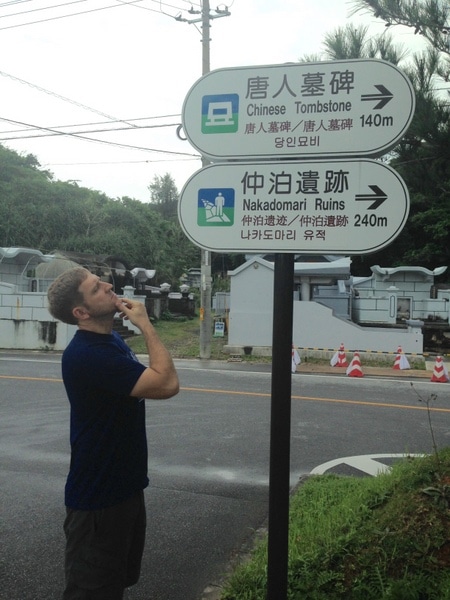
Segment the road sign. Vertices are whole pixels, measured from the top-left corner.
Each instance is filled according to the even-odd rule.
[[[375,157],[386,153],[398,142],[408,129],[414,113],[415,101],[414,91],[409,80],[396,66],[384,61],[373,59],[242,67],[215,70],[198,80],[188,92],[183,107],[183,128],[188,139],[201,153],[212,160],[248,160],[252,158],[300,158],[358,156]]]
[[[409,211],[409,195],[404,182],[395,171],[383,163],[368,159],[325,161],[278,161],[271,163],[227,163],[210,165],[196,172],[187,182],[181,192],[178,210],[179,221],[185,233],[196,245],[209,250],[226,253],[267,252],[301,252],[307,254],[365,254],[379,250],[393,241],[404,227]]]

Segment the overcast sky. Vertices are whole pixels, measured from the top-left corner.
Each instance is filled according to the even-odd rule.
[[[202,166],[197,151],[176,137],[176,125],[180,123],[183,101],[189,89],[202,74],[202,48],[199,24],[177,21],[175,16],[194,21],[200,15],[188,13],[188,9],[200,10],[200,1],[170,0],[17,0],[13,3],[0,1],[0,143],[23,154],[33,153],[42,166],[52,172],[56,179],[101,191],[113,198],[128,196],[143,201],[149,201],[148,186],[156,175],[172,174],[180,191],[188,177]],[[211,14],[216,15],[215,9],[227,7],[232,15],[211,20],[210,69],[294,62],[306,54],[321,53],[324,35],[348,23],[352,3],[345,0],[229,0],[223,5],[211,2]],[[351,20],[355,25],[369,24],[373,33],[384,30],[372,17],[355,16]],[[398,42],[411,41],[411,34],[398,30]]]

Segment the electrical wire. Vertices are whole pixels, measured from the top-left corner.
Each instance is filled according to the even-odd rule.
[[[29,10],[15,13],[11,13],[6,15],[0,15],[0,18],[6,18],[28,14],[45,10],[51,10],[49,9],[59,8],[73,4],[78,4],[89,0],[70,0],[72,1],[62,4],[60,4],[47,7],[34,8]]]
[[[85,141],[103,144],[112,146],[149,152],[161,153],[180,156],[197,156],[192,154],[174,151],[156,149],[132,145],[92,138],[84,135],[80,135],[75,133],[55,131],[47,127],[38,127],[38,128],[60,136],[66,136]],[[10,119],[3,118],[2,120],[18,125],[22,125],[28,127],[36,127],[38,126]]]
[[[127,164],[146,164],[162,162],[174,162],[199,160],[203,157],[199,156],[193,155],[191,157],[181,158],[174,158],[145,160],[119,161],[76,162],[64,163],[46,163],[45,167],[46,166],[94,166],[111,165],[118,164],[116,165]]]
[[[108,119],[108,123],[123,123],[127,127],[111,127],[113,128],[71,132],[59,130],[70,126],[42,127],[19,121],[0,117],[4,121],[27,128],[26,131],[17,130],[10,133],[22,133],[18,136],[0,137],[0,141],[10,141],[23,139],[63,135],[86,141],[156,153],[170,154],[178,156],[186,156],[192,159],[198,159],[200,155],[155,149],[113,142],[90,137],[84,134],[118,131],[178,126],[179,122],[175,124],[147,125],[143,126],[134,124],[137,119],[124,120],[119,119],[39,86],[4,72],[0,71],[0,75],[5,76],[62,100],[104,117]],[[34,21],[26,22],[0,28],[2,30],[51,21],[96,12],[126,5],[144,9],[153,12],[165,14],[162,8],[180,10],[179,6],[158,0],[148,0],[158,5],[158,10],[136,4],[144,0],[116,0],[117,4],[51,17]],[[20,16],[34,13],[45,10],[52,10],[84,2],[88,0],[73,0],[65,3],[31,9],[6,15],[0,15],[0,19],[15,16]],[[23,4],[31,0],[17,0],[0,4],[0,8],[10,7],[14,5]],[[190,4],[191,9],[195,5],[203,8],[201,3],[196,4],[185,0],[180,0],[186,4]],[[34,131],[40,131],[40,134],[30,135]],[[94,124],[85,124],[89,127]],[[23,135],[28,131],[29,135]],[[180,115],[170,115],[174,117]]]
[[[32,1],[34,0],[11,0],[10,2],[0,3],[0,8],[7,7],[11,5],[20,4]]]
[[[92,9],[87,10],[69,14],[61,15],[53,17],[48,17],[44,19],[11,25],[3,27],[0,27],[0,30],[7,30],[29,25],[39,24],[43,23],[76,16],[97,12],[114,8],[119,8],[122,6],[119,4],[118,4]],[[131,0],[134,2],[140,2],[144,0]],[[153,12],[161,12],[156,10]],[[26,14],[25,12],[20,14]]]
[[[32,131],[39,131],[43,129],[47,132],[45,133],[24,135],[19,135],[7,137],[3,137],[7,132],[0,133],[0,141],[6,141],[50,137],[62,135],[78,135],[96,133],[101,133],[134,130],[132,131],[151,129],[170,127],[178,127],[180,123],[171,123],[167,124],[150,125],[122,127],[82,130],[71,132],[59,130],[64,126],[59,126],[47,128],[34,127],[26,130],[15,130],[16,133],[21,133],[25,134]],[[0,120],[12,123],[15,121],[0,116]]]
[[[186,10],[174,5],[170,4],[166,2],[161,2],[161,0],[147,0],[159,5],[161,10],[155,11],[155,9],[151,9],[147,7],[139,5],[140,6],[134,5],[132,1],[124,0],[115,0],[121,4],[128,4],[133,5],[133,7],[153,12],[158,12],[165,15],[172,16],[168,13],[166,13],[162,10],[162,6],[169,8],[172,8],[178,11],[182,10]]]
[[[0,71],[0,75],[9,78],[22,84],[26,85],[46,94],[53,96],[59,99],[74,105],[78,107],[97,114],[106,118],[109,120],[116,120],[116,117],[109,115],[108,114],[66,97],[47,89],[10,74]],[[126,121],[121,121],[123,122],[129,125]]]
[[[124,121],[118,119],[114,119],[116,120],[83,123],[79,123],[62,125],[57,125],[49,126],[54,130],[66,128],[79,127],[86,127],[99,125],[106,124],[111,124],[124,122]],[[181,115],[179,114],[173,114],[157,116],[145,117],[140,117],[131,119],[127,119],[125,122],[133,123],[135,121],[153,120],[157,119],[170,118],[180,118]],[[25,131],[29,132],[36,131],[40,130],[39,126],[34,128],[30,128],[26,130],[21,129],[7,130],[0,133],[0,135],[4,134],[17,133],[22,133]],[[133,127],[138,129],[141,127],[138,125]],[[1,118],[0,116],[0,120],[4,120]]]
[[[172,17],[176,16],[166,13],[162,10],[162,6],[178,10],[184,10],[177,6],[158,0],[148,0],[156,4],[161,8],[157,9],[141,6],[136,6],[138,3],[146,0],[131,0],[127,1],[123,0],[116,0],[118,4],[111,5],[63,15],[59,15],[54,17],[49,17],[42,19],[1,27],[0,30],[4,30],[16,28],[29,25],[39,24],[65,18],[82,15],[109,9],[122,7],[124,5],[133,6],[137,8],[141,8],[150,12],[154,12],[167,15]],[[20,12],[9,15],[0,15],[0,19],[12,16],[17,16],[26,15],[35,12],[45,10],[49,10],[87,1],[89,0],[72,0],[71,2],[47,7],[43,7]]]

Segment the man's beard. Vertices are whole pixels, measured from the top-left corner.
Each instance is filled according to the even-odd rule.
[[[96,308],[90,308],[86,304],[85,306],[88,311],[91,318],[98,320],[112,320],[115,314],[119,311],[113,306],[109,308],[105,307],[94,309]]]

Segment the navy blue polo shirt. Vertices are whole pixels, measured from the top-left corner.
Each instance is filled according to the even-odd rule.
[[[80,510],[92,510],[105,508],[119,503],[148,486],[147,465],[147,445],[145,425],[145,400],[129,396],[131,391],[146,367],[136,359],[134,354],[117,333],[103,334],[78,330],[62,356],[62,375],[71,408],[70,415],[70,429],[71,461],[65,489],[65,503],[67,507]]]

